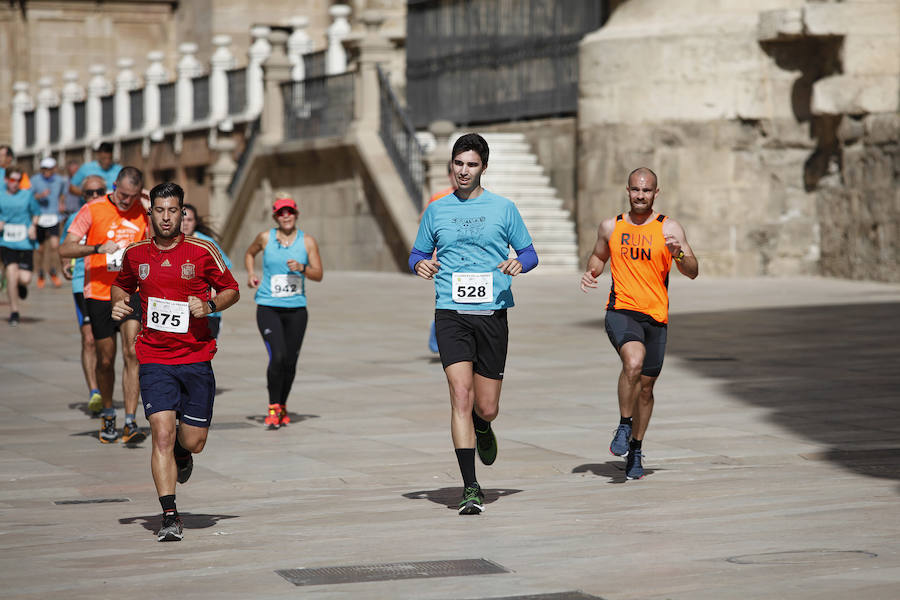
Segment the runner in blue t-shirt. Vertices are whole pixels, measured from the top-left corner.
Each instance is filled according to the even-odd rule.
[[[267,370],[268,414],[264,422],[268,429],[274,430],[291,422],[285,407],[295,376],[297,364],[308,320],[305,280],[322,281],[323,268],[316,239],[297,228],[298,209],[294,199],[279,194],[273,206],[273,216],[279,226],[257,235],[245,254],[245,264],[248,274],[248,283],[251,288],[258,288],[255,298],[257,303],[257,324],[269,355],[269,364]],[[263,250],[263,268],[262,279],[255,275],[255,256]]]
[[[216,247],[223,258],[227,268],[231,270],[233,266],[232,262],[217,242],[215,232],[204,221],[199,215],[195,206],[186,202],[183,206],[183,215],[181,225],[181,231],[187,236],[193,236],[210,242]],[[207,315],[208,325],[212,336],[217,339],[221,328],[221,312],[215,312]],[[214,298],[215,291],[211,289]]]
[[[20,320],[19,309],[19,301],[26,298],[33,271],[33,251],[35,247],[37,221],[40,213],[40,208],[31,190],[20,189],[23,172],[17,167],[9,167],[5,173],[5,187],[0,192],[0,250],[0,258],[4,266],[8,289],[11,313],[8,321],[10,326],[17,326]]]
[[[106,184],[108,190],[113,191],[116,180],[123,167],[113,161],[113,145],[107,141],[101,144],[95,152],[96,160],[85,163],[81,165],[72,177],[69,183],[69,187],[70,193],[83,197],[82,189],[83,183],[86,177],[90,175],[96,175],[102,177]]]
[[[81,362],[84,375],[89,391],[88,410],[94,414],[99,414],[102,408],[102,397],[99,391],[96,374],[97,357],[89,315],[86,308],[83,292],[84,280],[84,258],[72,258],[62,269],[64,277],[71,280],[73,296],[79,328],[81,335]],[[103,195],[105,188],[105,183],[100,176],[88,176],[83,183],[84,196],[88,202],[96,195]],[[63,227],[63,238],[68,232],[69,227],[76,217],[77,212],[69,216]]]
[[[490,424],[497,416],[507,353],[508,333],[506,309],[514,305],[510,284],[512,277],[533,269],[538,261],[530,235],[516,207],[511,201],[481,188],[481,177],[488,164],[489,150],[487,143],[479,134],[465,134],[455,142],[451,155],[456,191],[432,203],[424,213],[409,260],[410,269],[421,277],[435,281],[435,319],[438,347],[451,392],[451,433],[464,485],[458,514],[478,514],[484,510],[484,496],[475,476],[475,452],[486,466],[492,464],[497,456],[497,441]],[[517,259],[508,259],[510,246],[517,252]]]
[[[45,275],[49,274],[54,287],[61,287],[62,282],[57,274],[61,266],[58,252],[60,239],[59,230],[61,223],[60,213],[65,209],[64,200],[66,188],[66,181],[55,172],[57,163],[53,157],[44,157],[40,163],[40,174],[32,178],[32,191],[42,210],[37,223],[37,241],[38,247],[35,252],[35,260],[38,274],[37,283],[38,288],[43,288],[45,284]]]

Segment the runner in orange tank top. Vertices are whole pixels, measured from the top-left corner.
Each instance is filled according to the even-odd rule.
[[[651,169],[642,167],[629,174],[627,187],[630,209],[627,213],[603,221],[599,226],[598,238],[581,281],[581,289],[585,292],[598,287],[597,278],[609,261],[612,281],[606,308],[607,312],[605,321],[608,337],[622,360],[622,369],[618,381],[618,399],[620,411],[620,422],[610,446],[610,453],[619,456],[626,455],[626,479],[640,479],[644,474],[642,463],[642,443],[654,406],[653,387],[662,367],[666,343],[668,316],[668,280],[672,262],[682,274],[692,279],[697,278],[699,266],[681,225],[674,220],[654,211],[653,204],[659,193],[657,176]]]

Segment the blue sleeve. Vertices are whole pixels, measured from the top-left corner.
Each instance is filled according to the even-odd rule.
[[[75,174],[71,177],[70,183],[76,187],[80,187],[87,175],[86,168],[87,164],[82,164],[78,169]]]
[[[433,227],[434,203],[427,207],[425,212],[422,217],[416,238],[413,244],[414,248],[428,254],[429,259],[435,247],[433,231]]]
[[[522,265],[522,273],[526,273],[538,265],[538,257],[534,248],[533,243],[524,248],[516,250],[517,258]]]
[[[411,272],[415,273],[415,266],[419,261],[424,260],[429,260],[432,256],[432,252],[423,252],[419,250],[415,247],[413,247],[410,253],[408,264],[409,268]]]
[[[507,209],[507,232],[509,245],[516,249],[521,248],[523,249],[532,244],[533,241],[515,204],[510,202]]]
[[[38,216],[42,214],[42,210],[38,201],[35,197],[33,190],[28,190],[29,194],[29,209],[30,217]]]

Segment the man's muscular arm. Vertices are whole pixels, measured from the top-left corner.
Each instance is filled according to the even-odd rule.
[[[699,265],[698,261],[686,239],[686,235],[682,226],[676,221],[670,218],[664,222],[663,231],[666,245],[673,257],[674,262],[678,270],[684,275],[694,280],[699,275]]]
[[[610,257],[609,240],[615,225],[614,219],[607,219],[602,222],[598,228],[598,237],[591,255],[589,258],[587,268],[581,279],[581,290],[587,293],[590,288],[594,288],[598,287],[597,278],[602,272],[606,263]]]

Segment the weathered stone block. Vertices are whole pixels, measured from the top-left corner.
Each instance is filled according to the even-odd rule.
[[[877,2],[807,2],[803,8],[803,21],[806,33],[812,36],[841,36],[850,34],[871,35],[876,34],[896,35],[900,14],[898,4],[890,0]]]
[[[757,28],[757,40],[761,42],[782,41],[800,37],[803,33],[803,18],[802,10],[798,8],[766,11],[760,13]]]
[[[865,133],[866,128],[863,119],[856,118],[850,115],[845,115],[842,119],[837,131],[838,139],[847,144],[851,144],[862,138]]]
[[[858,123],[864,124],[865,138],[866,142],[872,144],[882,144],[900,141],[900,114],[896,113],[888,113],[886,114],[880,114],[870,115]]]
[[[884,112],[892,112],[898,110],[898,99],[900,95],[900,74],[892,76],[868,76],[836,75],[819,80],[813,85],[812,112],[817,115],[861,114]]]
[[[842,47],[842,64],[844,73],[856,75],[896,75],[900,70],[900,38],[896,30],[890,35],[874,35],[870,36],[856,35],[847,36],[844,40]],[[900,19],[897,19],[897,27],[900,31]]]

